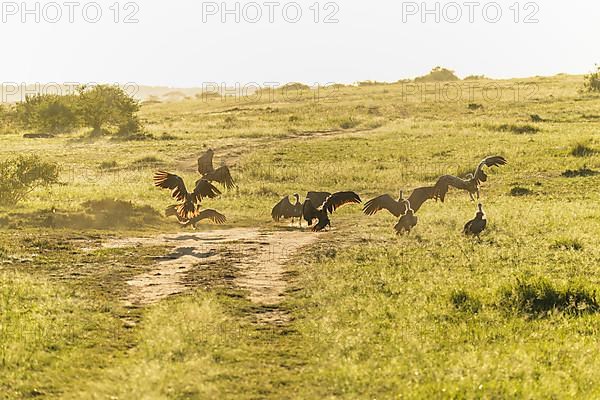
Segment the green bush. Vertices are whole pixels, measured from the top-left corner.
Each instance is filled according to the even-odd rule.
[[[571,151],[571,155],[575,157],[586,157],[594,155],[594,154],[598,152],[594,149],[586,145],[580,143],[573,147]]]
[[[596,65],[596,71],[593,72],[587,75],[585,75],[584,80],[584,87],[585,91],[592,92],[600,92],[600,65]]]
[[[450,296],[450,301],[454,308],[460,311],[465,312],[476,314],[481,310],[482,304],[480,300],[463,289],[459,289],[452,292]]]
[[[0,205],[5,206],[10,206],[16,204],[27,196],[30,192],[39,187],[44,187],[58,182],[58,177],[60,169],[56,163],[44,162],[38,156],[34,155],[25,156],[21,155],[0,162],[0,171],[2,171],[2,175],[0,175]]]
[[[551,312],[556,311],[574,315],[579,315],[585,313],[598,312],[599,306],[595,292],[587,288],[580,284],[571,284],[560,286],[554,284],[545,278],[537,277],[523,277],[517,279],[514,283],[507,285],[500,289],[499,296],[499,306],[509,312],[514,312],[536,316],[542,316]]]
[[[140,103],[128,95],[124,90],[117,86],[105,85],[92,86],[94,87],[83,86],[79,88],[79,93],[78,106],[80,115],[85,125],[92,128],[92,135],[97,136],[105,132],[113,132],[116,130],[121,134],[134,134],[140,132],[141,126],[137,114],[140,108]]]
[[[69,132],[76,128],[79,124],[79,119],[77,113],[77,101],[76,96],[70,95],[63,96],[59,95],[38,94],[33,96],[27,96],[25,101],[17,104],[16,110],[16,114],[22,126],[26,129],[31,129],[53,134]]]

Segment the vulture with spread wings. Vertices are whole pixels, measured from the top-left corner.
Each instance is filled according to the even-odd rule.
[[[326,192],[309,191],[306,196],[306,198],[310,200],[311,202],[315,207],[315,208],[319,208],[331,194],[332,193]]]
[[[399,217],[405,213],[407,209],[406,199],[404,199],[403,192],[401,189],[399,198],[396,202],[390,195],[385,194],[370,200],[364,206],[363,211],[365,214],[371,216],[384,209],[388,211],[396,217]],[[410,204],[415,214],[427,200],[434,198],[434,187],[422,187],[414,190],[407,200]]]
[[[321,231],[328,226],[331,226],[331,222],[329,218],[329,214],[346,204],[360,204],[361,200],[358,194],[349,191],[347,192],[338,192],[331,195],[319,206],[316,207],[309,198],[306,199],[303,206],[303,217],[307,222],[309,226],[312,226],[314,219],[318,220],[312,230],[316,232]]]
[[[302,217],[303,205],[300,201],[300,197],[298,194],[294,194],[295,202],[294,204],[291,203],[288,195],[284,196],[273,208],[271,214],[273,220],[278,222],[282,219],[287,219],[291,218],[293,223],[295,218],[298,218],[301,225]]]
[[[234,189],[236,186],[230,172],[229,167],[224,165],[216,169],[213,167],[213,160],[214,152],[212,149],[208,149],[203,155],[198,158],[198,171],[204,180],[211,182],[218,182],[228,189]]]
[[[181,203],[175,206],[175,210],[178,216],[185,220],[189,220],[198,216],[199,212],[199,204],[203,198],[214,198],[221,194],[219,190],[209,182],[203,179],[198,180],[193,191],[189,193],[182,178],[177,175],[162,171],[157,171],[154,176],[154,185],[160,188],[171,190],[171,196]]]
[[[180,224],[185,227],[192,226],[193,229],[196,229],[196,225],[203,220],[210,220],[214,223],[219,224],[223,224],[227,221],[226,217],[222,214],[214,210],[210,209],[203,210],[199,212],[196,216],[189,219],[183,218],[179,215],[177,211],[178,205],[170,205],[165,211],[165,215],[168,217],[172,216],[176,216]]]
[[[482,160],[477,167],[474,174],[468,174],[465,180],[458,177],[450,175],[446,175],[439,178],[435,186],[434,193],[434,197],[444,202],[445,198],[450,186],[454,187],[458,189],[468,191],[470,198],[474,201],[476,196],[478,200],[480,196],[479,189],[481,183],[487,181],[487,175],[484,171],[484,167],[497,167],[505,165],[508,163],[504,157],[500,156],[491,156]]]

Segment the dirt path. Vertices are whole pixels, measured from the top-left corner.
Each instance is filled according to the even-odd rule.
[[[152,270],[137,276],[127,282],[130,288],[129,293],[125,299],[126,304],[130,306],[142,306],[155,303],[169,296],[182,293],[191,288],[186,282],[186,275],[195,268],[202,268],[208,264],[235,265],[237,272],[234,278],[234,283],[238,288],[247,291],[249,300],[256,304],[275,308],[281,301],[287,287],[285,276],[285,264],[298,250],[313,243],[318,236],[311,232],[298,230],[265,232],[252,228],[238,228],[209,232],[196,232],[164,235],[148,238],[130,238],[120,239],[105,243],[103,247],[112,248],[143,246],[168,246],[172,248],[171,252],[158,262]],[[275,312],[264,316],[265,320],[277,323],[283,318]]]

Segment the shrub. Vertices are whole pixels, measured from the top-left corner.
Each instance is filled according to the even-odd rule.
[[[575,251],[579,251],[583,250],[583,244],[578,240],[576,239],[563,238],[556,240],[552,246],[551,247],[552,249],[561,250]]]
[[[577,157],[585,157],[594,155],[597,151],[596,150],[585,145],[580,143],[575,146],[571,151],[571,155]]]
[[[360,125],[360,121],[355,120],[355,119],[351,117],[346,119],[345,119],[340,122],[340,128],[345,130],[354,128]]]
[[[531,125],[519,125],[503,124],[499,126],[498,125],[498,130],[502,132],[511,132],[517,134],[533,134],[539,132],[539,128],[535,127]]]
[[[482,306],[481,301],[464,290],[462,289],[452,291],[450,297],[450,301],[454,308],[462,312],[477,313],[479,312]]]
[[[116,129],[121,133],[125,132],[129,134],[140,132],[140,124],[137,115],[136,115],[140,108],[139,102],[129,96],[124,90],[117,86],[105,85],[91,86],[80,86],[79,91],[78,107],[82,119],[86,126],[93,128],[92,135],[99,135],[112,129]]]
[[[0,134],[10,133],[17,120],[16,115],[16,111],[15,113],[14,107],[8,106],[9,105],[0,104]]]
[[[69,132],[76,128],[79,124],[79,119],[77,113],[77,101],[76,96],[70,95],[39,94],[32,96],[27,96],[24,102],[18,103],[16,109],[16,115],[22,126],[26,129],[31,129],[46,132],[53,134]]]
[[[510,192],[510,195],[513,196],[517,197],[524,196],[532,195],[534,193],[530,189],[522,187],[520,187],[516,186],[518,187],[513,187]]]
[[[585,166],[577,170],[567,170],[561,174],[564,177],[570,178],[581,177],[586,177],[595,176],[599,174],[599,172],[588,168]]]
[[[584,90],[590,92],[600,92],[600,65],[596,65],[596,71],[593,72],[587,75],[585,75],[584,80]]]
[[[474,80],[481,80],[488,79],[484,76],[486,75],[470,75],[464,78],[465,81]]]
[[[48,186],[52,184],[58,183],[59,167],[56,163],[43,162],[38,156],[34,155],[26,156],[22,155],[0,162],[0,171],[2,171],[2,175],[0,175],[0,205],[7,206],[15,205],[36,188]]]
[[[507,285],[500,289],[499,294],[499,306],[509,312],[514,312],[536,316],[542,316],[553,311],[558,311],[568,314],[579,315],[584,313],[597,312],[599,307],[595,292],[579,284],[571,284],[560,287],[541,277],[523,277],[517,279],[514,283]]]

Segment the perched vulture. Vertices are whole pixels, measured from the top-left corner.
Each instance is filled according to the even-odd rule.
[[[198,171],[204,180],[211,182],[218,182],[228,189],[232,189],[236,187],[228,167],[224,165],[216,169],[213,167],[213,161],[214,151],[211,148],[198,158]]]
[[[300,201],[300,198],[298,194],[294,194],[293,196],[296,200],[294,204],[291,203],[288,196],[283,197],[273,208],[271,214],[274,221],[279,221],[282,219],[287,219],[291,218],[293,223],[295,218],[298,218],[301,225],[302,217],[303,205]]]
[[[464,227],[463,232],[466,235],[470,235],[479,237],[480,234],[485,230],[487,223],[483,210],[481,202],[478,206],[478,211],[474,219],[467,222]]]
[[[501,156],[493,156],[483,159],[478,165],[474,174],[468,174],[465,180],[458,177],[450,175],[442,176],[436,183],[434,191],[434,197],[441,200],[443,202],[450,186],[454,187],[458,189],[467,191],[474,202],[475,200],[475,194],[478,200],[479,198],[479,188],[481,183],[487,181],[487,175],[482,168],[487,167],[499,167],[507,164],[507,160]]]
[[[323,202],[321,206],[315,207],[311,200],[307,198],[304,203],[303,208],[303,217],[307,222],[309,226],[312,226],[313,220],[317,219],[318,221],[313,228],[314,232],[321,231],[332,224],[330,223],[329,214],[346,204],[360,204],[361,202],[359,195],[354,192],[338,192],[331,195]]]
[[[411,208],[411,204],[409,200],[404,200],[405,206],[405,211],[394,228],[396,230],[396,234],[403,234],[405,233],[410,234],[411,230],[417,225],[418,219],[414,214],[414,210]]]
[[[199,212],[196,216],[190,219],[186,219],[181,217],[177,212],[177,205],[170,205],[165,211],[165,215],[168,217],[172,216],[176,216],[181,225],[186,227],[191,225],[195,230],[197,224],[201,221],[207,219],[217,224],[224,224],[226,221],[226,217],[222,214],[214,210],[210,209],[203,210]]]
[[[385,194],[370,200],[364,206],[363,211],[365,214],[371,216],[384,209],[389,211],[394,217],[399,217],[406,212],[406,203],[403,195],[403,191],[400,191],[400,197],[396,202],[390,195]],[[415,214],[420,209],[424,202],[430,199],[434,199],[434,187],[422,187],[414,190],[408,199]]]
[[[185,220],[189,220],[197,216],[199,211],[198,203],[205,197],[214,198],[222,193],[208,181],[201,179],[196,182],[194,190],[191,192],[188,191],[182,178],[174,174],[162,171],[157,171],[154,176],[154,185],[160,188],[171,190],[171,196],[180,202],[176,207],[176,212],[178,216]]]

